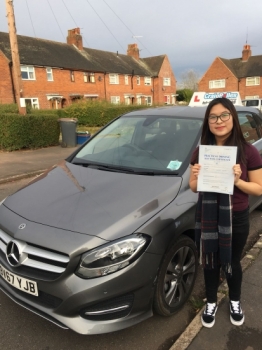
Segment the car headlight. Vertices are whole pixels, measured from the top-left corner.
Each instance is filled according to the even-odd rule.
[[[149,237],[144,236],[134,236],[118,240],[107,244],[93,250],[82,255],[80,263],[76,271],[77,275],[82,278],[92,278],[104,276],[110,274],[126,267],[140,256],[146,248],[149,242]]]

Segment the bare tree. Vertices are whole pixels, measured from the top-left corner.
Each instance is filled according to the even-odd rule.
[[[180,81],[178,85],[179,85],[179,89],[189,89],[193,91],[197,91],[198,89],[198,82],[200,79],[200,74],[194,70],[193,69],[189,69],[189,70],[183,72],[180,77]]]

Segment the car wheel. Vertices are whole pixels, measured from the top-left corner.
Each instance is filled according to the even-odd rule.
[[[192,291],[195,282],[197,271],[197,254],[196,247],[192,239],[182,234],[167,252],[160,267],[156,284],[154,298],[154,310],[159,314],[165,316],[170,316],[176,312],[186,302]]]

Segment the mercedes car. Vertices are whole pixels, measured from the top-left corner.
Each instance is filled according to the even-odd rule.
[[[192,291],[197,273],[198,259],[194,239],[194,226],[195,208],[198,196],[190,190],[188,183],[190,171],[189,166],[191,154],[199,142],[205,107],[184,107],[174,106],[135,111],[118,117],[95,134],[66,159],[38,177],[0,203],[0,289],[16,303],[61,327],[83,334],[96,334],[116,331],[138,323],[157,313],[163,316],[171,316],[184,305]],[[236,107],[244,137],[262,153],[262,122],[258,110],[246,107]],[[250,197],[250,211],[261,205],[262,197]]]

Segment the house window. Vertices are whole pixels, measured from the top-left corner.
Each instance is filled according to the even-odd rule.
[[[151,77],[144,77],[144,84],[147,85],[151,85]]]
[[[260,77],[250,77],[246,78],[246,86],[249,86],[260,85]]]
[[[114,104],[120,104],[120,97],[118,96],[111,96],[111,103]]]
[[[93,73],[89,73],[85,72],[83,73],[84,75],[84,82],[89,83],[95,83],[95,74]]]
[[[112,84],[119,84],[119,75],[117,74],[109,74],[109,83]]]
[[[171,79],[169,78],[165,78],[164,76],[163,81],[163,86],[171,86]]]
[[[145,96],[145,104],[151,106],[152,104],[152,97],[150,96]]]
[[[209,87],[210,89],[225,88],[225,79],[220,79],[222,80],[215,80],[209,81]]]
[[[140,85],[140,76],[138,76],[136,77],[137,81],[137,85]]]
[[[70,76],[71,82],[75,82],[75,80],[74,71],[70,71]]]
[[[35,80],[35,72],[34,67],[30,66],[21,66],[21,75],[23,80]]]
[[[25,102],[26,106],[29,106],[34,109],[39,109],[39,103],[38,98],[25,98]]]
[[[125,75],[125,85],[128,85],[129,83],[128,75]]]
[[[53,77],[52,68],[46,68],[47,77],[47,81],[53,81]]]

